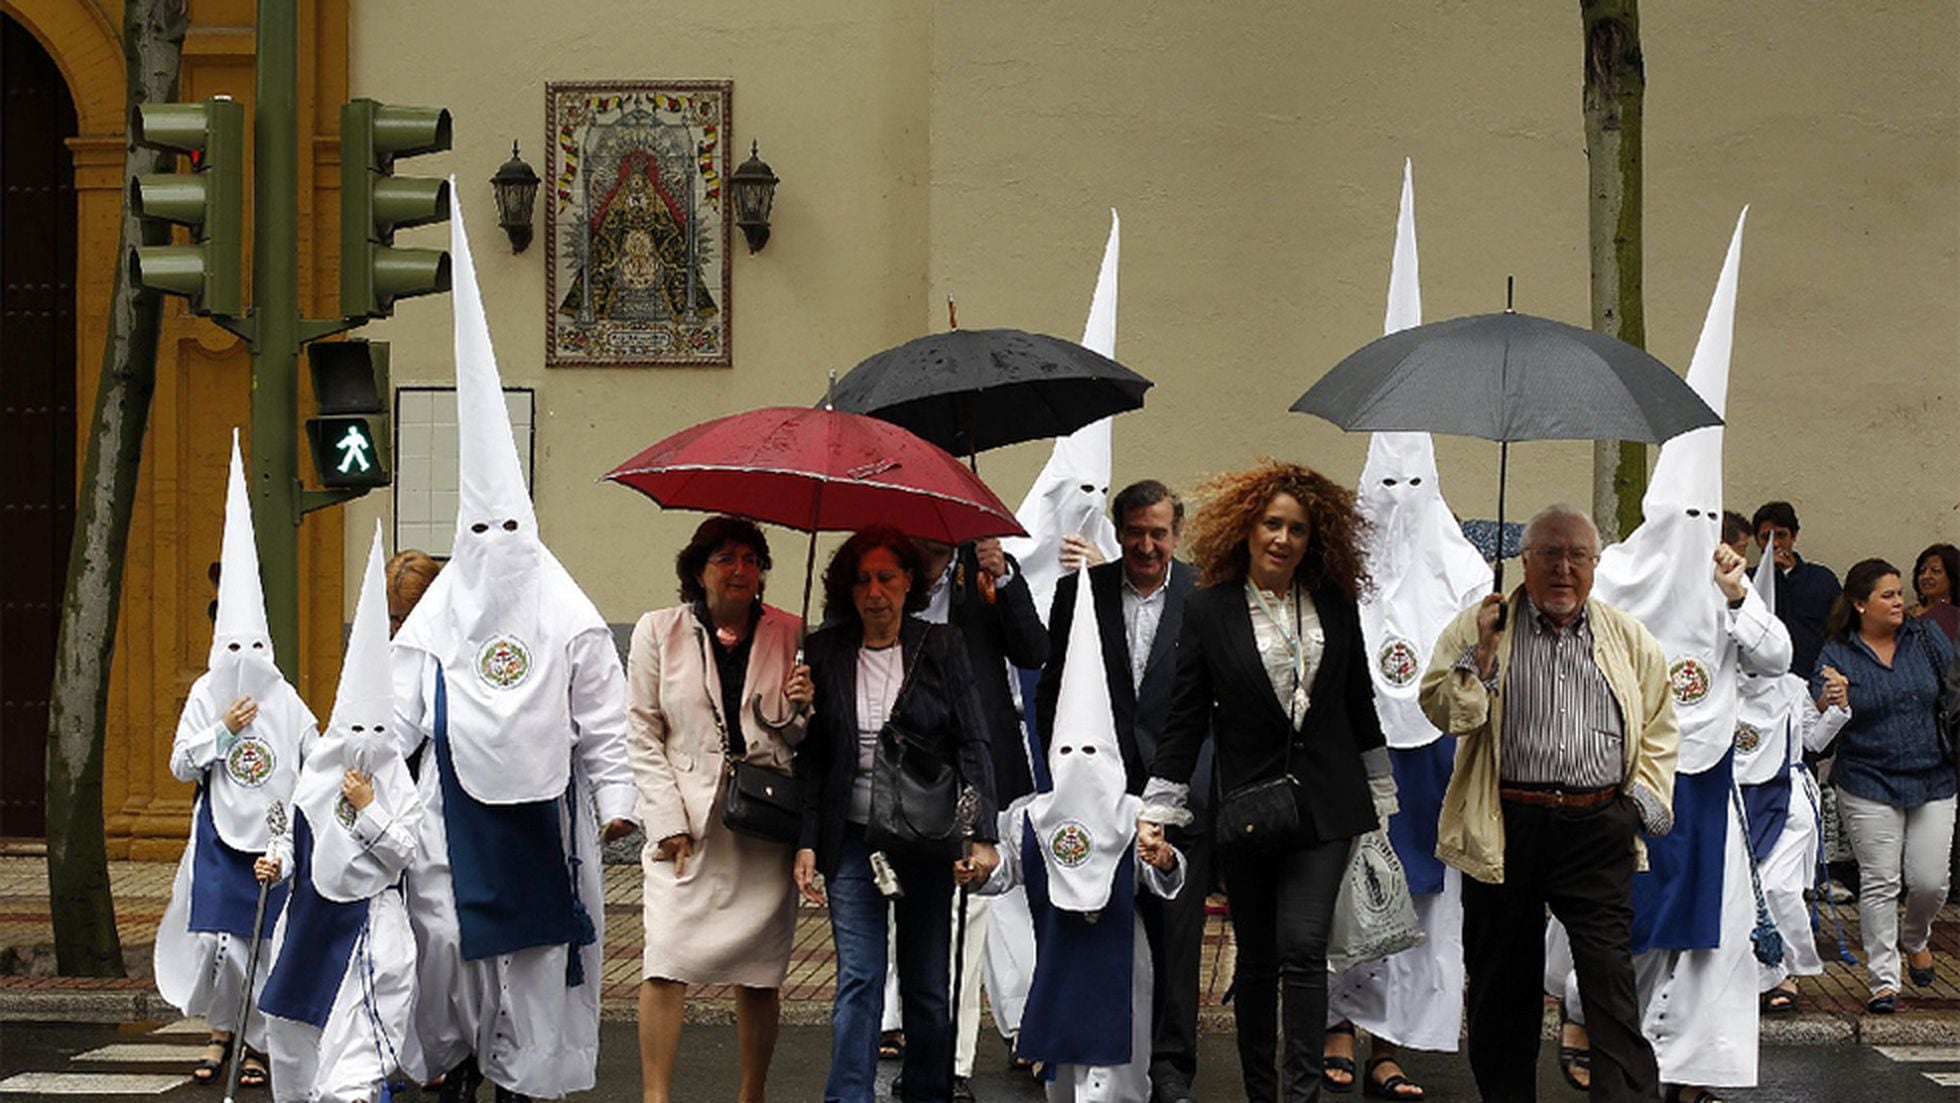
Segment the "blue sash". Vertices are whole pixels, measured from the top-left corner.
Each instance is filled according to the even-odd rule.
[[[1388,831],[1390,842],[1405,870],[1412,895],[1435,895],[1443,891],[1445,865],[1436,857],[1439,817],[1444,794],[1452,775],[1455,753],[1454,739],[1439,738],[1419,749],[1389,749],[1400,811],[1389,818]]]
[[[1051,906],[1047,871],[1033,826],[1024,822],[1020,856],[1037,943],[1037,963],[1024,1010],[1016,1055],[1025,1060],[1046,1062],[1044,1077],[1052,1081],[1060,1064],[1116,1068],[1132,1061],[1131,1015],[1148,1012],[1132,1005],[1132,981],[1136,909],[1135,858],[1120,861],[1108,905],[1094,918]]]
[[[1760,784],[1740,786],[1747,820],[1750,851],[1757,865],[1766,862],[1785,828],[1788,818],[1793,789],[1793,778],[1787,769],[1774,779]]]
[[[193,880],[188,929],[194,932],[224,933],[251,940],[259,887],[253,869],[257,856],[239,851],[227,845],[217,831],[210,806],[211,794],[201,782],[196,793],[197,810],[194,822]],[[269,935],[287,895],[287,886],[276,883],[267,894],[263,936]]]
[[[555,799],[497,806],[479,802],[463,789],[456,777],[447,730],[446,674],[437,670],[433,740],[442,796],[442,809],[463,959],[479,960],[538,946],[573,944],[572,961],[577,962],[576,946],[592,941],[588,928],[583,942],[562,839]]]
[[[1678,950],[1709,949],[1719,945],[1726,846],[1733,771],[1732,749],[1714,766],[1699,774],[1677,774],[1673,799],[1674,826],[1668,836],[1645,836],[1650,870],[1635,874],[1632,891],[1632,952],[1638,954],[1655,947]]]
[[[258,1007],[267,1014],[302,1022],[324,1029],[351,959],[353,947],[366,922],[369,904],[366,900],[342,903],[320,896],[311,879],[313,835],[304,813],[294,808],[294,860],[293,889],[281,951],[261,995]]]

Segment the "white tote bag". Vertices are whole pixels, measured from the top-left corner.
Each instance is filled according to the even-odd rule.
[[[1328,953],[1329,970],[1336,973],[1421,944],[1425,937],[1418,920],[1404,870],[1384,831],[1378,829],[1355,838],[1347,869],[1337,898],[1331,926]]]

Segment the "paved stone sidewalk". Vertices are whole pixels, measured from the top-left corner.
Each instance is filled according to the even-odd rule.
[[[16,975],[0,975],[0,1018],[160,1019],[175,1017],[156,995],[149,977],[149,954],[175,871],[174,863],[111,862],[111,882],[126,955],[135,976],[110,981],[53,977],[52,938],[43,859],[0,856],[0,971]],[[1960,1042],[1960,908],[1946,908],[1935,927],[1934,946],[1940,979],[1931,989],[1908,991],[1901,1015],[1866,1015],[1863,969],[1837,961],[1836,927],[1826,907],[1819,947],[1827,962],[1824,976],[1803,979],[1797,1014],[1764,1017],[1764,1039],[1799,1042]],[[643,940],[639,866],[630,864],[606,866],[606,952],[604,1006],[608,1018],[632,1018]],[[826,914],[805,904],[800,907],[789,976],[783,992],[786,1023],[827,1023],[836,969]],[[1220,897],[1214,899],[1206,933],[1203,1018],[1207,1029],[1230,1030],[1231,1011],[1220,1002],[1232,975],[1234,952]],[[689,999],[690,1020],[732,1022],[732,998],[727,988],[706,988]],[[1855,903],[1837,908],[1848,949],[1862,959]]]

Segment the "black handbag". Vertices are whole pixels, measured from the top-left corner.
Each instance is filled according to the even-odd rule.
[[[1223,795],[1218,808],[1215,831],[1218,846],[1238,854],[1259,853],[1283,848],[1299,838],[1301,826],[1297,797],[1299,784],[1289,771],[1281,777],[1263,780],[1234,788]]]
[[[802,787],[799,779],[766,766],[731,760],[724,786],[723,824],[733,832],[782,843],[795,843],[800,839],[802,808]]]
[[[797,843],[801,837],[802,787],[800,779],[766,766],[741,760],[736,753],[729,730],[718,708],[711,704],[727,765],[723,786],[722,824],[733,832],[778,843]]]
[[[1935,717],[1935,731],[1944,759],[1951,762],[1955,757],[1956,745],[1960,740],[1960,658],[1956,658],[1945,670],[1941,669],[1930,636],[1939,629],[1924,624],[1921,642],[1934,673],[1936,686]]]
[[[957,860],[963,856],[963,841],[956,824],[960,776],[947,750],[909,727],[903,720],[903,708],[915,659],[909,657],[891,713],[879,732],[873,760],[870,815],[865,830],[867,843],[879,851],[917,858]]]

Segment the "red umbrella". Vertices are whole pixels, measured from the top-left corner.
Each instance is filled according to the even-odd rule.
[[[708,421],[664,438],[603,476],[640,491],[665,508],[730,513],[811,533],[803,616],[807,621],[816,532],[852,531],[875,524],[888,524],[911,536],[953,544],[984,537],[1026,535],[1009,508],[954,457],[903,428],[872,417],[819,408],[770,407]]]

